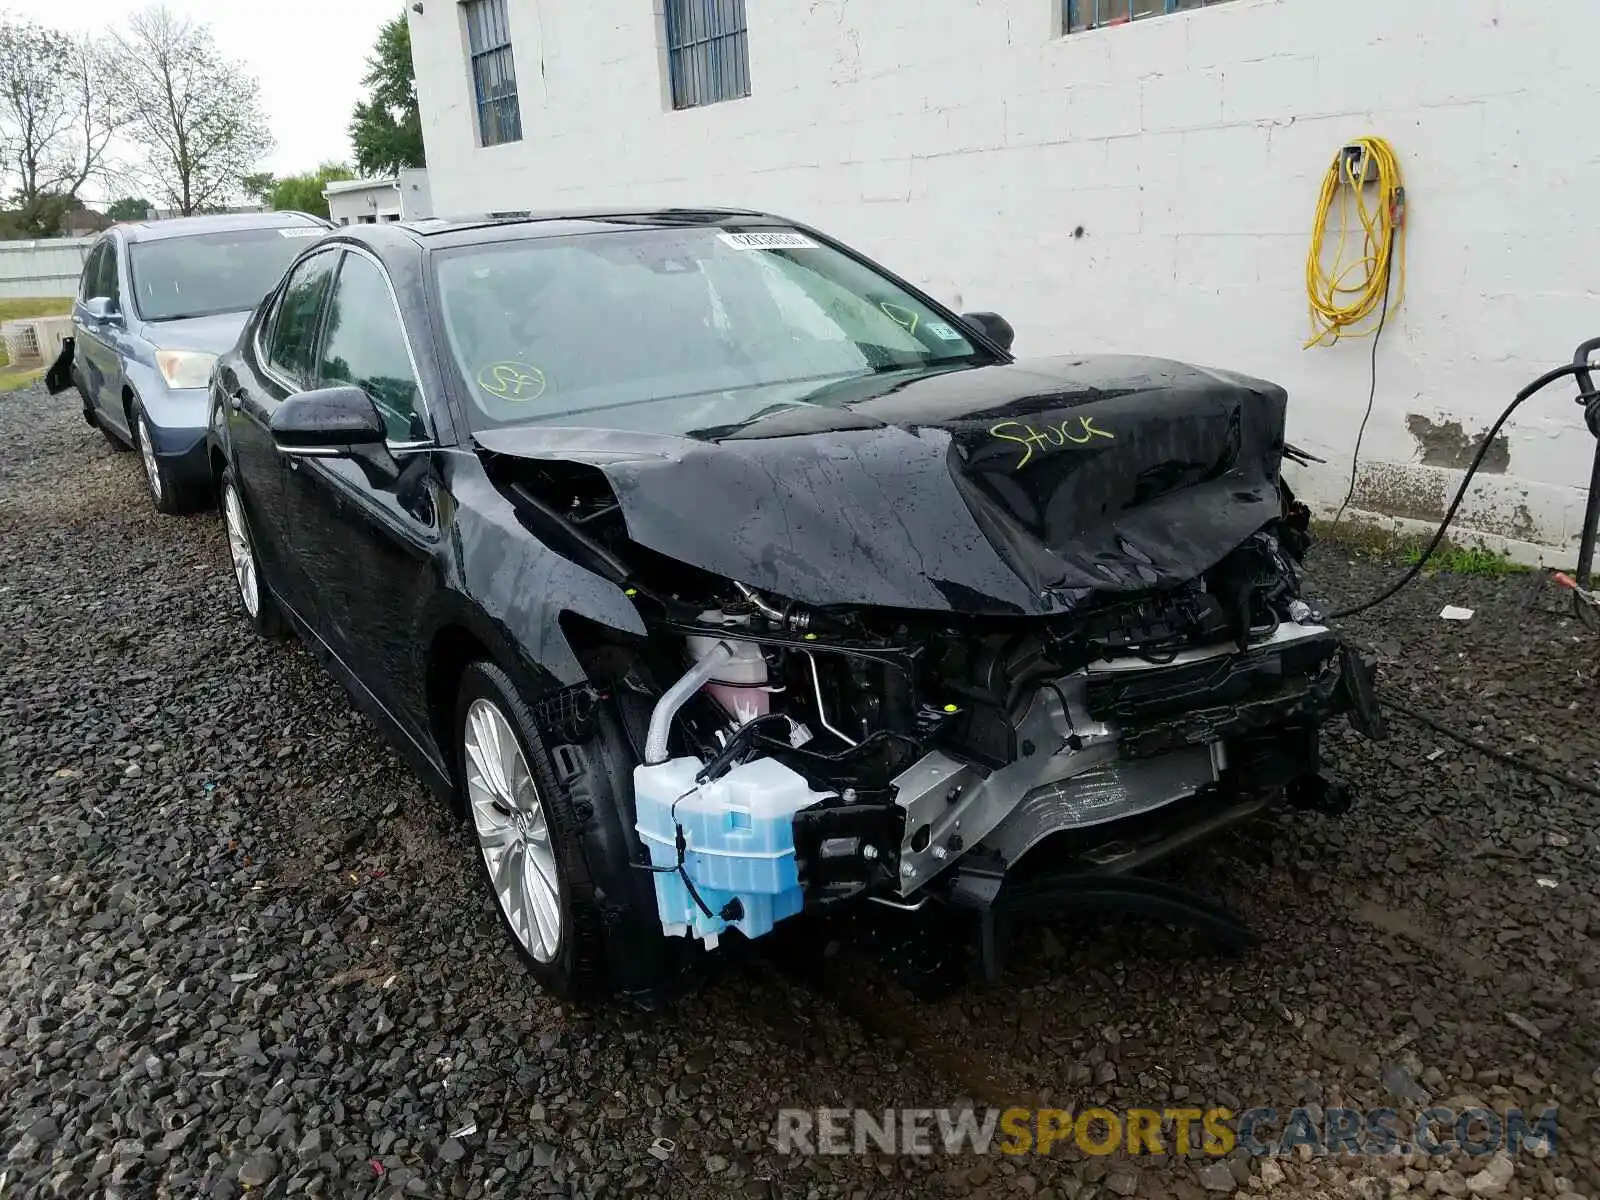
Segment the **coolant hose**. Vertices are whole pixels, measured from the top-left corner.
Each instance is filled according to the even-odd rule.
[[[715,672],[733,659],[734,653],[726,642],[719,642],[710,652],[700,659],[670,688],[658,700],[652,712],[645,745],[645,765],[656,765],[666,761],[672,720],[690,697],[706,683]]]

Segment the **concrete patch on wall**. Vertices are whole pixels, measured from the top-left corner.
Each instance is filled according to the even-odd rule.
[[[1355,508],[1391,516],[1430,522],[1442,520],[1447,501],[1446,478],[1439,471],[1402,464],[1376,462],[1361,464],[1350,504]]]
[[[1361,465],[1350,507],[1364,512],[1415,521],[1427,525],[1437,525],[1461,483],[1462,471],[1415,464],[1374,462]],[[1533,513],[1528,492],[1513,480],[1498,478],[1491,483],[1481,475],[1466,496],[1452,526],[1452,537],[1469,544],[1476,534],[1522,542],[1554,544],[1559,538],[1559,529],[1542,526]]]
[[[1488,430],[1469,436],[1460,421],[1444,420],[1436,422],[1420,414],[1408,414],[1405,425],[1421,450],[1423,466],[1468,469]],[[1482,473],[1505,474],[1510,466],[1509,438],[1503,433],[1494,439],[1479,468]]]
[[[1541,537],[1541,531],[1531,512],[1525,492],[1522,499],[1512,503],[1510,496],[1492,496],[1474,497],[1469,493],[1455,524],[1465,529],[1520,541],[1555,541],[1554,536]]]

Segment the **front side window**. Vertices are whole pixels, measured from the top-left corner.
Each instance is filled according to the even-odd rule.
[[[280,279],[285,269],[306,246],[305,237],[321,235],[321,227],[299,227],[244,230],[137,242],[130,249],[130,273],[136,312],[146,321],[164,321],[252,310]]]
[[[664,13],[672,103],[675,109],[695,107],[748,96],[751,92],[745,0],[666,0]]]
[[[844,403],[849,397],[835,385],[876,375],[948,369],[992,360],[952,320],[869,267],[793,229],[726,230],[695,226],[489,243],[436,254],[434,272],[447,338],[480,426],[558,420],[677,433],[732,427],[783,408]]]
[[[97,293],[110,299],[113,309],[120,310],[122,305],[117,243],[109,240],[106,244],[106,251],[101,264],[99,280],[97,286]]]
[[[104,241],[94,246],[85,262],[80,285],[80,299],[85,302],[105,294],[97,290],[101,285],[104,263],[110,251],[109,243]]]
[[[477,110],[480,145],[487,146],[517,141],[522,137],[515,68],[505,0],[468,0],[464,6],[470,64]]]
[[[317,386],[354,385],[362,388],[373,401],[386,424],[386,437],[392,442],[423,441],[428,435],[420,413],[419,390],[398,311],[381,270],[364,256],[347,253],[330,298],[317,371]]]
[[[331,251],[315,254],[298,265],[286,281],[264,342],[267,367],[280,377],[298,387],[305,387],[310,377],[310,361],[317,330],[317,322],[338,255]]]

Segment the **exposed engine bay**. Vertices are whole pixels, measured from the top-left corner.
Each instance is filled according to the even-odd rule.
[[[936,899],[983,907],[1004,890],[1036,876],[1128,873],[1281,799],[1336,810],[1341,796],[1320,774],[1318,727],[1340,713],[1369,734],[1380,728],[1370,671],[1300,595],[1309,514],[1281,481],[1283,393],[1268,383],[1159,363],[1160,370],[1116,391],[1095,381],[1068,405],[1059,380],[1049,416],[995,421],[993,411],[912,426],[887,420],[909,391],[822,414],[785,408],[772,428],[710,438],[621,434],[584,444],[584,430],[539,442],[483,439],[495,481],[539,540],[624,590],[644,628],[589,675],[650,713],[634,778],[635,828],[649,857],[663,932],[714,942],[730,926],[758,938],[786,917],[869,901],[909,908]],[[938,408],[935,380],[920,408]],[[890,544],[902,566],[883,563]]]
[[[1376,720],[1368,671],[1300,597],[1294,552],[1304,545],[1303,522],[1286,496],[1284,518],[1255,534],[1186,588],[1094,599],[1066,616],[973,618],[892,610],[808,608],[661,559],[627,540],[614,503],[599,495],[557,514],[521,482],[513,490],[540,521],[559,520],[597,543],[574,552],[607,555],[650,615],[651,638],[618,683],[650,695],[654,706],[643,762],[635,771],[636,827],[652,857],[663,929],[712,943],[730,925],[755,938],[785,917],[869,898],[905,904],[950,887],[959,870],[1001,879],[1054,842],[1073,841],[1075,856],[1104,865],[1149,860],[1128,827],[1173,807],[1207,808],[1218,796],[1245,805],[1297,789],[1319,797],[1317,726],[1347,711],[1364,727]]]

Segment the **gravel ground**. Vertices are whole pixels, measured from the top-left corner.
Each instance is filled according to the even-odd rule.
[[[470,865],[471,845],[297,644],[257,642],[239,617],[217,517],[159,518],[144,499],[133,455],[115,453],[78,419],[75,400],[27,390],[0,401],[0,1196],[119,1196],[729,1196],[780,1197],[1206,1195],[1380,1196],[1397,1192],[1599,1197],[1600,800],[1478,755],[1400,716],[1381,746],[1335,733],[1330,756],[1361,797],[1344,820],[1297,814],[1265,821],[1181,866],[1183,880],[1230,904],[1265,935],[1259,949],[1227,959],[1180,935],[1132,922],[1024,927],[1002,984],[916,1004],[873,961],[848,948],[799,968],[757,952],[725,965],[668,1010],[573,1010],[538,994],[514,963]],[[781,1157],[770,1144],[776,1107],[1004,1104],[1417,1106],[1425,1103],[1563,1106],[1559,1154],[1518,1160],[1513,1179],[1477,1176],[1482,1161],[1293,1159],[1274,1164],[1083,1157]],[[1351,628],[1383,656],[1383,687],[1507,750],[1600,781],[1600,734],[1593,720],[1600,646],[1526,576],[1498,580],[1433,576]],[[1370,592],[1393,568],[1324,547],[1314,579],[1346,599]],[[1447,601],[1478,610],[1465,625],[1436,618]],[[655,1137],[675,1140],[663,1159],[648,1153]]]

